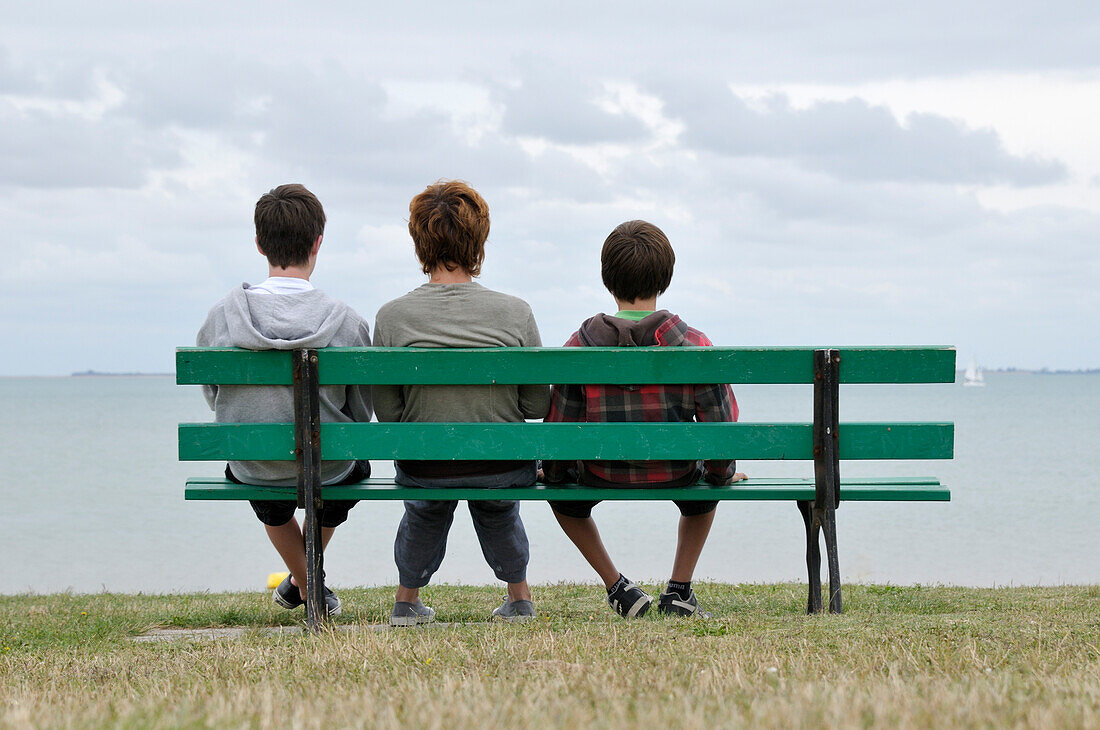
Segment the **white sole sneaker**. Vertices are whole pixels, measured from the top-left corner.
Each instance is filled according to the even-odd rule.
[[[502,605],[493,610],[491,617],[492,620],[509,622],[510,623],[521,623],[535,619],[536,615],[533,603],[529,600],[524,600],[510,601],[505,595]]]
[[[435,611],[419,602],[413,604],[406,602],[396,602],[390,618],[390,625],[406,627],[430,623],[434,621]]]
[[[653,601],[652,597],[643,591],[632,582],[627,581],[615,591],[607,596],[608,604],[621,616],[628,619],[641,618],[649,609]]]

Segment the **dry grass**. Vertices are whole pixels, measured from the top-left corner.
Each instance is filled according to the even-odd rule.
[[[129,637],[155,626],[266,626],[290,623],[299,616],[274,608],[259,594],[162,596],[68,595],[0,597],[0,726],[247,727],[514,727],[662,726],[1009,727],[1100,727],[1100,587],[978,589],[872,586],[847,587],[847,614],[840,617],[802,615],[803,588],[791,585],[701,586],[698,592],[719,618],[704,622],[650,618],[628,623],[613,616],[593,586],[560,585],[536,589],[541,619],[523,626],[478,623],[448,628],[277,637],[253,632],[238,640],[136,644]],[[429,589],[427,596],[446,621],[481,621],[500,598],[496,588],[443,586]],[[383,589],[341,591],[348,613],[340,623],[383,623],[392,595]]]

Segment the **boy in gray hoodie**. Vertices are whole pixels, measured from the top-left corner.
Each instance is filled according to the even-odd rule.
[[[197,337],[197,346],[287,350],[336,346],[370,346],[369,325],[347,305],[314,288],[309,279],[314,270],[326,219],[320,201],[302,185],[290,184],[274,188],[257,201],[254,216],[257,248],[268,260],[269,276],[261,285],[237,287],[211,309]],[[304,604],[306,557],[303,535],[295,516],[295,501],[251,501],[251,505],[291,574],[273,591],[273,602],[289,610]],[[293,422],[293,392],[290,386],[206,385],[203,392],[218,422]],[[369,421],[373,415],[369,388],[365,386],[323,386],[320,390],[320,413],[323,421]],[[234,482],[266,486],[295,486],[297,469],[293,461],[233,461],[226,465],[226,477]],[[324,486],[358,482],[370,475],[370,462],[324,461],[320,469]],[[355,501],[327,500],[320,516],[322,543],[326,547],[336,526],[344,522]],[[338,597],[326,587],[324,591],[328,615],[338,615],[342,609]]]

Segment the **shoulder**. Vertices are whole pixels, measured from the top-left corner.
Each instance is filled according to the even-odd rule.
[[[580,326],[567,340],[563,346],[566,347],[579,347],[594,346],[595,342],[592,337],[591,333],[594,327],[599,328],[606,315],[601,312],[588,318],[582,322]]]
[[[248,287],[248,283],[243,283],[232,289],[224,296],[212,305],[208,311],[207,321],[225,316],[225,311],[233,306],[233,302],[237,301],[244,297]]]
[[[235,298],[243,295],[244,285],[240,285],[210,307],[197,335],[196,342],[197,346],[225,346],[231,344],[227,334],[228,320],[227,312],[231,307]]]
[[[375,318],[378,323],[394,317],[400,317],[405,312],[413,307],[417,298],[414,291],[396,298],[382,305],[378,310]]]
[[[526,316],[533,314],[530,305],[520,297],[479,286],[478,289],[473,290],[472,295],[475,299],[483,302],[488,306],[514,312],[519,315]]]
[[[526,332],[535,318],[532,309],[528,303],[519,297],[479,286],[466,292],[465,303],[469,310],[470,315],[482,320],[495,323],[504,331],[513,332]]]
[[[343,312],[345,316],[353,321],[364,321],[359,313],[345,301],[329,294],[323,290],[319,289],[315,289],[303,296],[314,296],[318,306],[328,311],[337,312]]]
[[[658,328],[655,334],[659,344],[665,345],[710,346],[714,344],[702,331],[688,325],[678,315],[673,314]]]
[[[367,346],[371,345],[369,324],[354,308],[340,300],[332,299],[334,310],[338,308],[343,310],[344,317],[340,327],[332,342],[332,346]]]
[[[685,344],[699,346],[713,346],[713,342],[701,331],[686,325],[685,340]]]

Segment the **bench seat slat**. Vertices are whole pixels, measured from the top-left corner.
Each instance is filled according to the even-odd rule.
[[[658,460],[665,459],[728,458],[770,460],[809,460],[813,458],[812,424],[804,423],[527,423],[328,423],[322,425],[322,458],[330,460],[367,459],[497,459],[502,460],[549,459]],[[293,430],[290,424],[200,424],[179,425],[179,459],[186,461],[221,460],[294,460]],[[949,423],[841,423],[839,431],[839,451],[841,459],[950,459],[953,452],[953,425]]]
[[[358,384],[488,384],[615,383],[620,384],[655,383],[812,384],[814,347],[745,348],[735,347],[684,348],[645,347],[641,348],[502,348],[496,349],[326,348],[319,351],[319,374],[321,385]],[[914,347],[850,347],[841,349],[840,383],[946,383],[955,382],[955,349],[944,346]],[[231,348],[177,348],[177,384],[291,385],[292,381],[290,351],[250,351]]]
[[[463,488],[432,489],[401,487],[389,479],[372,478],[354,485],[323,487],[323,497],[328,499],[388,500],[409,499],[487,500],[498,499],[521,500],[655,500],[740,500],[745,501],[776,500],[812,500],[816,494],[813,479],[795,478],[758,478],[725,487],[716,487],[704,484],[681,488],[599,488],[574,485],[537,485],[533,487],[505,489]],[[841,481],[842,501],[950,501],[950,491],[933,477],[890,477],[886,478],[846,478]],[[237,484],[223,478],[204,477],[187,479],[186,500],[242,500],[247,499],[292,500],[296,498],[295,487],[263,487]]]

